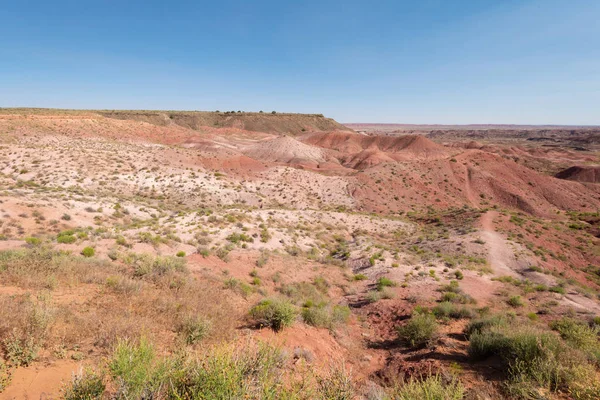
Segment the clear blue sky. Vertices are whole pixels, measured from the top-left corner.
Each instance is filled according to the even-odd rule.
[[[0,10],[0,107],[25,106],[32,107],[221,110],[320,112],[344,122],[588,124],[600,124],[600,0],[372,0],[236,1],[78,0],[32,1],[4,1]]]

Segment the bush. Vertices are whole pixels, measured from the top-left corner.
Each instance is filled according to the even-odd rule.
[[[432,311],[435,316],[439,318],[451,318],[455,319],[470,318],[474,318],[474,312],[469,308],[465,306],[459,306],[455,304],[448,302],[443,302],[434,307]]]
[[[353,280],[358,281],[360,281],[368,279],[366,275],[362,274],[356,274],[353,276]]]
[[[349,307],[340,305],[332,306],[323,305],[319,306],[303,307],[302,313],[302,317],[305,323],[317,327],[334,328],[336,325],[347,322],[351,314]]]
[[[176,256],[179,257],[185,257],[186,255],[187,254],[183,251],[180,251],[176,253]]]
[[[38,246],[41,244],[41,240],[39,238],[33,237],[29,237],[25,238],[25,240],[26,243],[31,246]]]
[[[551,322],[551,328],[559,332],[562,338],[574,347],[591,353],[596,357],[600,356],[600,344],[598,341],[598,335],[600,331],[600,328],[596,326],[590,326],[584,322],[575,320],[570,318],[564,317],[564,318]],[[600,362],[600,357],[596,359]]]
[[[95,249],[91,247],[86,247],[82,250],[81,254],[85,257],[93,257],[95,253]]]
[[[413,347],[422,347],[432,342],[438,335],[438,330],[439,328],[434,315],[427,313],[415,313],[411,318],[406,325],[397,328],[399,339],[407,343]]]
[[[388,278],[384,277],[380,277],[382,278],[379,278],[376,284],[377,286],[377,290],[380,291],[382,290],[386,287],[394,287],[398,284],[397,283]]]
[[[142,337],[137,344],[124,340],[119,341],[114,351],[111,359],[109,363],[109,370],[114,380],[118,383],[117,393],[117,398],[137,399],[140,398],[160,398],[159,393],[168,367],[165,362],[160,362],[156,360],[154,347],[146,338]]]
[[[67,221],[71,220],[71,216],[70,215],[65,213],[65,214],[62,215],[61,219]]]
[[[75,242],[76,240],[75,236],[71,235],[60,235],[57,237],[57,241],[58,243],[67,244],[71,244]]]
[[[102,375],[96,373],[90,370],[85,370],[80,369],[78,373],[73,375],[71,382],[63,388],[63,398],[66,400],[98,400],[102,398],[106,386]]]
[[[283,329],[284,327],[291,326],[296,318],[297,313],[296,309],[289,301],[274,299],[265,299],[250,309],[250,316],[253,318],[257,325],[269,327],[276,331]]]
[[[507,302],[510,306],[515,307],[521,307],[525,304],[524,303],[521,297],[517,295],[509,298],[509,299]]]
[[[464,388],[458,379],[453,379],[446,384],[440,375],[434,375],[421,380],[412,379],[394,391],[393,398],[399,400],[458,400],[463,399],[465,392]]]
[[[210,332],[212,324],[207,320],[201,317],[196,316],[194,317],[188,317],[182,322],[178,328],[178,331],[182,336],[184,340],[187,344],[194,344],[201,341],[207,337]]]
[[[579,398],[595,398],[594,396],[588,397],[580,397],[578,393],[583,389],[587,392],[600,393],[597,385],[592,385],[596,371],[581,351],[571,348],[558,337],[550,332],[545,332],[527,325],[513,324],[509,326],[502,326],[492,325],[472,334],[470,338],[469,353],[473,358],[480,359],[493,355],[501,357],[507,366],[510,382],[507,387],[510,394],[519,397],[527,393],[533,393],[533,388],[540,388],[547,391],[564,391]]]

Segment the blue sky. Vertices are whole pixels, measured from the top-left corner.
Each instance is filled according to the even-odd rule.
[[[274,1],[160,1],[152,0],[4,1],[0,11],[0,107],[21,106],[75,108],[223,110],[319,112],[343,122],[576,124],[600,124],[600,0],[468,0]]]

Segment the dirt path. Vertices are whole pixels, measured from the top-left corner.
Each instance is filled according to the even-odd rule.
[[[494,211],[489,211],[482,215],[480,222],[482,227],[481,236],[485,242],[488,250],[488,260],[495,275],[500,276],[508,275],[516,277],[520,275],[516,271],[519,267],[513,251],[506,242],[506,241],[500,234],[496,232],[493,223],[494,219],[498,216],[498,212]]]

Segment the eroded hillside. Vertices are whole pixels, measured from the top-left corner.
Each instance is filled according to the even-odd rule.
[[[101,396],[131,398],[382,398],[419,399],[428,390],[438,390],[446,398],[597,398],[598,393],[600,254],[600,187],[595,181],[558,179],[542,167],[556,159],[593,164],[599,155],[560,148],[538,149],[518,143],[473,142],[471,137],[444,143],[419,135],[373,135],[358,133],[320,115],[241,113],[86,111],[2,109],[0,113],[0,392],[4,399],[70,396],[85,387]],[[217,379],[222,371],[233,371],[226,381]]]

